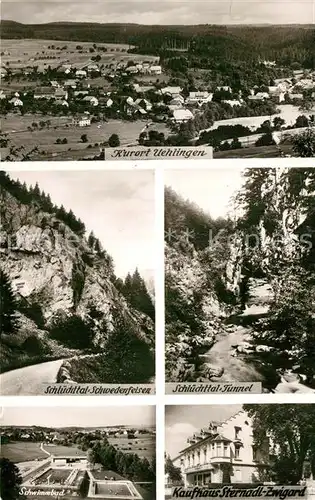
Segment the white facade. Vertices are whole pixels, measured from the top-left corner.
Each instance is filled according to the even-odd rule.
[[[173,112],[173,118],[177,123],[186,122],[192,119],[193,119],[193,115],[190,110],[184,109],[175,109]]]
[[[264,451],[255,449],[253,440],[251,420],[244,411],[241,411],[224,422],[210,422],[209,427],[188,439],[189,444],[174,461],[174,465],[180,465],[186,486],[202,485],[218,483],[256,483],[259,479],[259,467],[268,463],[269,455],[269,443],[267,439]]]

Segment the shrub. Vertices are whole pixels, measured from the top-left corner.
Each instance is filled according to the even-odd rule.
[[[77,315],[73,315],[65,318],[61,316],[55,318],[50,328],[50,333],[52,338],[62,343],[66,346],[71,348],[82,349],[91,347],[94,336],[92,326],[89,322],[85,322],[82,318]]]

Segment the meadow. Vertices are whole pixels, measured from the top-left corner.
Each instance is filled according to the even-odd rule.
[[[44,445],[43,448],[47,453],[44,452],[41,448],[41,443],[37,442],[26,442],[20,441],[1,445],[1,449],[0,456],[8,459],[16,463],[21,462],[26,462],[32,460],[37,460],[46,459],[48,456],[48,454],[74,456],[78,455],[82,456],[86,456],[86,453],[74,446],[69,447],[58,445]]]
[[[46,69],[50,66],[53,68],[63,64],[71,64],[76,67],[91,62],[91,57],[100,54],[101,58],[100,64],[107,65],[131,61],[136,62],[146,60],[152,62],[156,61],[158,57],[138,54],[129,54],[127,50],[134,47],[124,44],[117,44],[97,43],[95,48],[91,42],[82,42],[47,40],[17,39],[1,39],[2,63],[3,66],[13,69],[22,69],[28,67],[32,68],[37,66],[39,70]],[[75,49],[78,45],[82,48],[79,50]],[[107,49],[107,53],[101,50],[96,49]]]
[[[119,437],[112,437],[108,438],[109,442],[118,450],[127,453],[136,453],[139,457],[144,458],[151,460],[155,455],[155,437],[150,435],[146,436],[141,436],[134,439],[129,439],[123,436]]]
[[[38,460],[47,458],[49,456],[41,450],[39,442],[24,442],[20,441],[1,445],[0,456],[8,459],[16,463],[21,462],[25,462],[31,460]]]

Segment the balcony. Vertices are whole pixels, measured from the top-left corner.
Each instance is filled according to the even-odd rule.
[[[201,472],[211,470],[213,470],[213,465],[210,464],[212,463],[208,463],[204,464],[199,464],[185,468],[184,472],[187,474],[192,473]]]
[[[185,473],[201,472],[207,470],[213,470],[214,466],[227,463],[231,463],[231,458],[229,457],[217,456],[215,457],[211,457],[207,463],[202,464],[198,464],[185,468]]]

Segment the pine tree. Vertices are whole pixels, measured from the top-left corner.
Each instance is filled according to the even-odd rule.
[[[16,312],[17,308],[16,301],[10,280],[9,278],[3,270],[0,270],[0,334],[12,334],[16,333],[18,326],[18,322],[16,316]]]

